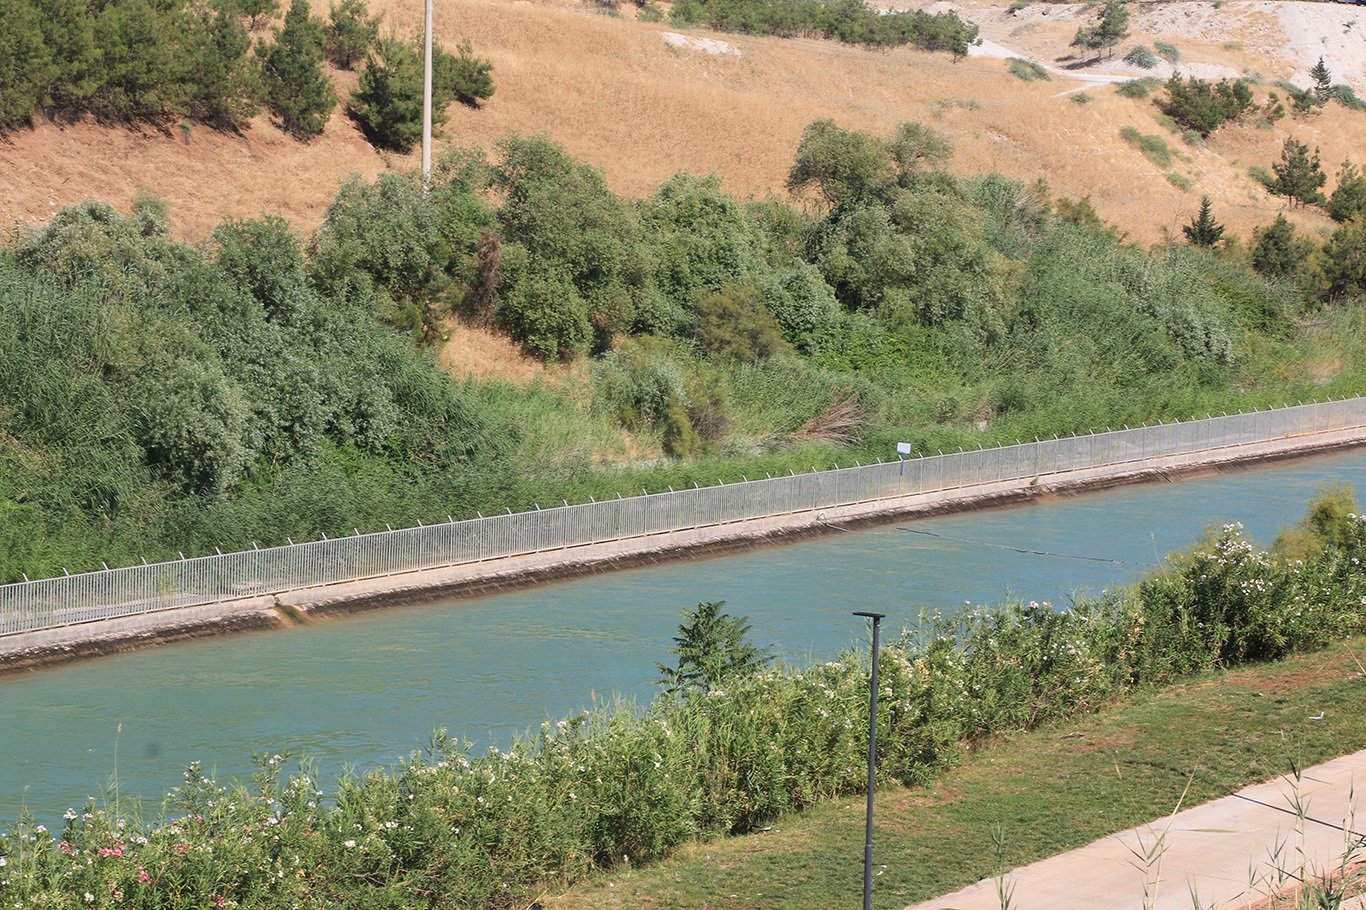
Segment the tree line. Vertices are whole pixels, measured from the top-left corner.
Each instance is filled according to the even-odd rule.
[[[421,123],[421,66],[412,77],[417,52],[414,40],[379,36],[380,17],[370,15],[363,0],[346,0],[332,5],[327,20],[312,15],[305,0],[294,0],[268,37],[259,33],[280,12],[277,0],[229,0],[205,6],[180,0],[112,0],[94,5],[65,0],[0,0],[0,131],[29,125],[36,116],[68,121],[90,116],[105,124],[195,122],[217,129],[240,131],[264,108],[290,134],[303,140],[320,133],[338,102],[325,62],[346,69],[361,63],[361,84],[348,107],[377,145],[405,150],[412,143],[413,123]],[[449,102],[477,104],[494,93],[489,62],[475,56],[467,40],[454,54],[435,48],[434,114],[439,124]]]
[[[960,18],[955,12],[931,13],[920,10],[887,12],[874,9],[861,0],[700,0],[678,0],[672,7],[671,19],[681,26],[702,25],[725,31],[760,35],[821,37],[868,47],[896,47],[908,45],[927,51],[948,51],[957,56],[966,56],[969,45],[977,41],[978,27]]]

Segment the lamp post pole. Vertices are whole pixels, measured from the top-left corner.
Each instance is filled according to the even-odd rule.
[[[876,729],[878,691],[878,666],[880,621],[886,615],[872,612],[854,612],[853,615],[872,619],[872,655],[871,666],[867,798],[864,863],[863,910],[870,910],[871,906],[873,856],[873,811],[875,783]]]

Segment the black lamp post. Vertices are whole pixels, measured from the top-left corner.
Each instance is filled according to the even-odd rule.
[[[872,612],[854,612],[853,615],[872,619],[872,659],[871,663],[868,768],[867,800],[864,865],[863,910],[871,910],[873,851],[873,806],[875,782],[876,728],[878,689],[878,665],[880,621],[886,615]]]

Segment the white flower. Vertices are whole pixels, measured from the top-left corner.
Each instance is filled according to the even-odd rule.
[[[354,848],[356,845],[356,841],[352,839],[347,840],[343,844],[348,848]]]

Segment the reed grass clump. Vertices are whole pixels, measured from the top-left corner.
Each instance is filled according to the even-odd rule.
[[[153,822],[120,816],[117,804],[68,810],[60,833],[22,817],[0,840],[0,896],[7,905],[46,907],[130,906],[137,907],[511,907],[589,872],[658,859],[689,838],[750,831],[822,798],[859,791],[865,778],[868,657],[851,651],[830,662],[768,670],[664,693],[646,705],[615,701],[541,727],[509,747],[479,755],[442,731],[396,768],[346,776],[328,796],[308,763],[262,755],[252,781],[225,787],[192,765]],[[1095,709],[1138,687],[1160,684],[1197,670],[1279,657],[1361,631],[1366,600],[1366,519],[1340,490],[1326,493],[1294,536],[1295,559],[1256,548],[1231,524],[1135,588],[1059,610],[1035,603],[928,616],[880,652],[878,774],[889,780],[924,782],[978,741]]]

